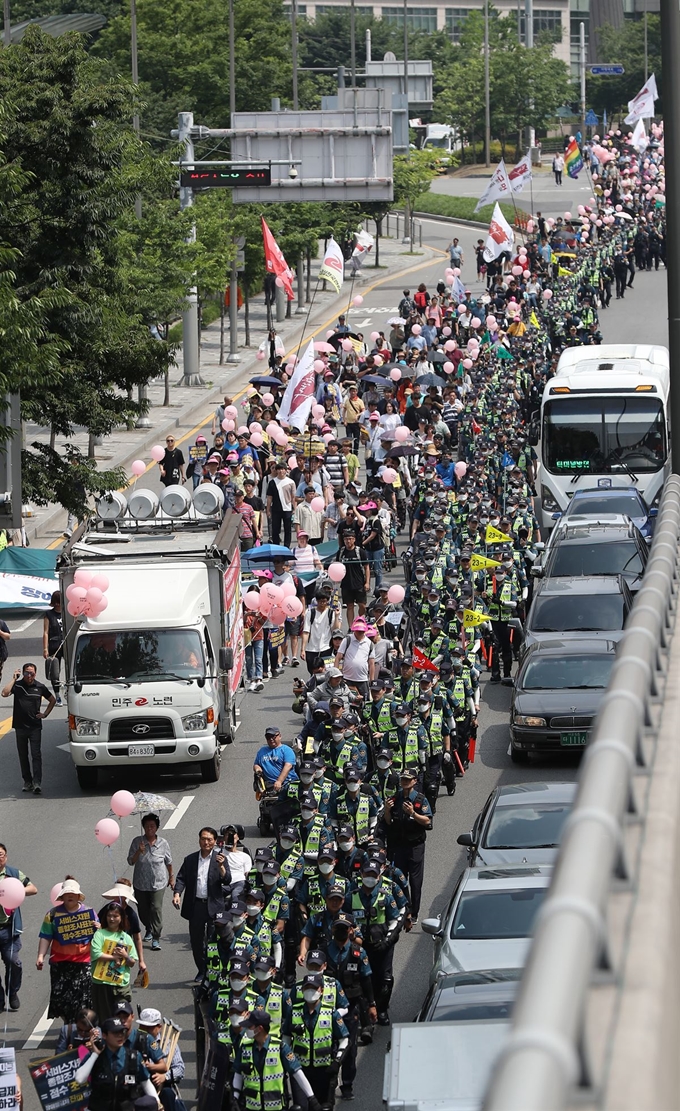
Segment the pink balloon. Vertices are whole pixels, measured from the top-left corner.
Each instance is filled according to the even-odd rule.
[[[528,280],[531,276],[531,272],[528,268],[523,271],[523,277]]]
[[[91,605],[98,605],[104,595],[98,587],[91,586],[86,593],[86,600]]]
[[[49,897],[52,905],[55,906],[58,904],[59,898],[63,885],[63,881],[58,881],[51,889]]]
[[[371,341],[375,343],[380,337],[380,333],[376,331],[374,331],[370,333],[370,337]]]
[[[267,426],[266,429],[267,434],[271,437],[280,430],[280,425],[275,421],[270,421]]]
[[[247,609],[254,611],[258,611],[260,604],[260,595],[257,590],[251,589],[244,596],[244,603]]]
[[[407,427],[403,426],[398,426],[394,431],[394,437],[396,442],[403,443],[409,439],[410,435],[410,431]]]
[[[269,598],[262,594],[260,595],[259,612],[264,616],[268,616],[273,606],[273,601]]]
[[[450,374],[456,369],[452,361],[446,361],[443,365],[443,369],[445,373]]]
[[[353,345],[351,339],[344,339],[341,345],[344,352],[349,352],[353,349]]]
[[[255,421],[250,424],[250,433],[260,433],[264,430],[262,426],[259,422]]]
[[[527,232],[528,234],[532,234],[534,230],[534,221],[532,220],[528,220],[527,223]]]
[[[486,318],[487,325],[491,330],[497,325],[497,321],[494,315],[490,314]]]
[[[298,464],[296,456],[292,454],[288,459],[287,463],[290,470],[297,468]]]
[[[280,587],[284,599],[296,595],[296,590],[295,586],[293,582],[283,582]]]
[[[383,364],[384,360],[382,356],[378,354],[374,355],[374,364],[379,367]]]
[[[463,360],[463,365],[466,370],[470,370],[473,366],[473,362],[471,358],[467,358]]]
[[[286,617],[284,610],[278,605],[274,605],[270,611],[269,615],[269,619],[272,624],[276,626],[280,626],[284,624]]]
[[[454,472],[457,478],[462,478],[465,476],[467,469],[467,464],[463,461],[458,461],[454,467]]]
[[[360,307],[363,303],[364,298],[360,295],[356,295],[353,299],[352,304],[356,307]]]
[[[90,586],[93,588],[98,588],[103,593],[107,591],[109,587],[109,580],[107,576],[101,572],[94,575],[91,580]]]
[[[226,417],[222,420],[221,425],[222,429],[226,432],[234,431],[236,426],[234,420],[230,418]]]
[[[333,440],[335,436],[331,433],[325,433],[322,438],[327,445],[331,440]]]
[[[450,339],[445,342],[444,346],[444,350],[448,352],[454,351],[456,347],[456,342],[452,339]]]
[[[517,277],[521,275],[522,273],[522,267],[518,265],[512,267],[512,272],[513,276]]]
[[[298,617],[302,613],[303,607],[302,601],[296,596],[285,597],[282,603],[281,608],[286,616],[291,619]]]
[[[542,295],[543,299],[547,301],[551,299],[553,295],[553,291],[549,288],[548,288],[544,290]]]
[[[455,277],[459,277],[461,273],[461,269],[458,267],[454,267],[453,270],[453,274]]]
[[[247,436],[249,432],[248,426],[244,425],[240,425],[237,430],[239,436]]]
[[[137,460],[133,461],[131,465],[131,470],[132,474],[139,477],[146,471],[146,463],[142,460]]]
[[[480,318],[475,316],[471,320],[471,327],[474,329],[479,329],[482,323]]]
[[[323,360],[319,359],[315,359],[313,364],[313,368],[316,373],[320,374],[325,371],[326,365]]]
[[[405,588],[399,584],[393,584],[389,589],[387,594],[388,600],[390,603],[398,605],[404,600],[405,594]]]
[[[416,336],[420,335],[422,331],[421,325],[417,324],[414,324],[411,330],[412,334]]]
[[[111,796],[110,807],[113,812],[120,817],[126,817],[133,813],[136,805],[136,801],[134,795],[130,792],[126,790],[118,790]]]
[[[465,305],[461,303],[461,304],[458,305],[457,310],[458,315],[463,315],[467,310]]]
[[[569,211],[565,211],[564,214],[564,219],[568,221],[569,220],[571,220],[573,214]]]
[[[285,432],[280,428],[272,437],[277,445],[281,447],[286,447],[288,443],[288,438]]]
[[[319,513],[323,512],[325,505],[324,499],[320,496],[317,496],[312,499],[311,503],[311,507],[314,512]]]
[[[256,359],[259,361],[264,361],[265,357],[265,352],[263,351],[258,350],[256,354]]]
[[[254,432],[256,433],[251,433],[250,440],[250,444],[256,448],[262,446],[263,441],[263,437],[260,433]]]
[[[334,562],[329,565],[328,570],[328,574],[332,582],[340,583],[344,579],[346,574],[346,567],[343,563]]]
[[[390,467],[386,467],[382,473],[382,478],[384,482],[388,484],[392,484],[396,480],[397,476],[397,471]]]
[[[95,835],[97,839],[102,845],[109,846],[113,844],[120,836],[120,829],[118,824],[115,820],[108,818],[104,818],[99,821],[95,827]]]
[[[402,376],[402,371],[398,368],[393,368],[389,373],[390,379],[395,382],[398,382]]]
[[[26,892],[22,882],[18,878],[10,877],[6,877],[0,880],[0,905],[7,911],[15,910],[23,903],[26,896]]]
[[[68,602],[67,607],[67,611],[71,616],[75,617],[79,616],[82,612],[83,602],[78,602],[73,600]]]
[[[74,602],[83,602],[86,600],[87,590],[84,586],[74,584],[71,588],[70,600]]]
[[[151,456],[154,461],[159,462],[163,459],[165,454],[165,450],[163,446],[159,445],[153,445],[150,451]]]
[[[230,405],[225,408],[224,412],[226,416],[234,420],[236,420],[238,416],[238,412],[236,406]]]
[[[98,611],[97,615],[104,611],[108,606],[109,602],[107,596],[103,595],[99,603],[97,609]]]
[[[266,583],[261,588],[260,592],[261,596],[266,598],[273,603],[271,604],[278,605],[283,599],[283,593],[281,589],[278,585],[271,583]]]
[[[331,328],[331,329],[327,330],[326,333],[326,338],[327,340],[332,336],[335,334],[335,330]]]
[[[319,419],[325,416],[325,409],[323,405],[319,404],[312,405],[312,414],[315,418]]]
[[[445,326],[442,330],[442,336],[447,337],[451,336],[451,329],[449,326]]]

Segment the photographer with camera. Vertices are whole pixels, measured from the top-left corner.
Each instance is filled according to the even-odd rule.
[[[241,841],[245,834],[244,826],[237,824],[228,824],[220,827],[219,836],[217,840],[217,849],[225,856],[231,875],[231,882],[230,893],[232,899],[239,899],[244,888],[249,873],[253,866],[253,860],[248,849]]]

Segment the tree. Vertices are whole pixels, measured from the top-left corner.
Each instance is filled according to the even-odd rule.
[[[599,115],[606,111],[610,117],[621,110],[627,115],[627,102],[637,95],[645,81],[644,58],[644,21],[640,19],[635,21],[625,20],[621,29],[606,25],[598,31],[599,46],[598,61],[624,64],[624,76],[612,78],[588,78],[588,102]],[[648,14],[647,44],[648,54],[648,73],[656,75],[658,91],[662,91],[661,31],[659,15]],[[662,114],[662,100],[656,102],[656,114]]]

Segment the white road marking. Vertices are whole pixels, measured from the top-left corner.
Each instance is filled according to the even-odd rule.
[[[13,630],[12,629],[12,634],[21,633],[27,630],[38,618],[37,616],[27,620]]]
[[[512,747],[511,742],[508,746],[507,753],[508,756],[510,756],[512,752]]]
[[[360,327],[364,327],[370,325],[372,318],[368,317],[363,320],[359,322],[356,322],[356,326]]]
[[[57,748],[61,750],[66,752],[70,752],[70,746],[69,742],[65,743],[57,746]]]
[[[175,829],[193,801],[195,797],[194,795],[183,796],[176,808],[171,814],[164,826],[164,830]]]
[[[23,1046],[22,1050],[34,1050],[38,1048],[53,1025],[54,1020],[48,1017],[49,1006],[47,1006],[33,1031]]]
[[[242,721],[237,721],[234,727],[234,732],[236,732],[241,726],[243,724]]]

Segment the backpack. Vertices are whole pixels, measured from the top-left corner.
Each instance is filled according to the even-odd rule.
[[[427,306],[428,300],[426,293],[421,291],[417,291],[415,295],[415,303],[418,308],[423,309]]]

